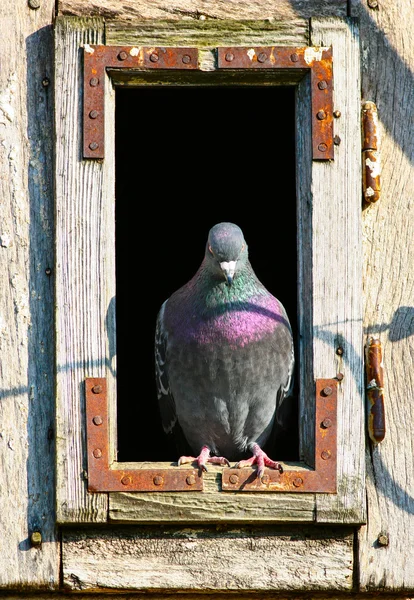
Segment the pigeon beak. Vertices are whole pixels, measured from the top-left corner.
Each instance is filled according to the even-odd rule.
[[[228,262],[224,261],[220,263],[220,266],[226,279],[228,285],[231,286],[233,281],[236,265],[236,261],[230,261]]]

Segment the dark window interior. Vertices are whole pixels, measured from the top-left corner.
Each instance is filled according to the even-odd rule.
[[[192,277],[202,261],[208,230],[219,221],[232,221],[243,229],[249,248],[250,260],[257,275],[265,285],[285,305],[296,337],[297,287],[296,254],[295,133],[295,87],[267,86],[203,86],[116,88],[116,241],[117,297],[118,461],[176,461],[178,457],[174,446],[166,437],[160,424],[155,387],[153,345],[156,315],[164,300]],[[273,459],[298,460],[298,428],[296,417],[291,428],[270,452]]]

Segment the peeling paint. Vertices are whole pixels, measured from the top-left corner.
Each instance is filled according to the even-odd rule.
[[[315,61],[321,61],[323,56],[323,51],[329,49],[325,47],[309,47],[305,49],[304,54],[304,59],[307,64],[311,64]]]
[[[136,47],[132,47],[130,51],[130,55],[133,56],[138,56],[140,49]]]
[[[252,48],[247,51],[247,55],[249,56],[250,60],[253,60],[253,58],[255,55],[255,50]]]
[[[365,191],[365,196],[366,196],[370,197],[375,195],[375,191],[370,187],[368,187]]]
[[[84,49],[87,53],[92,54],[93,54],[95,50],[88,44],[86,42],[84,45]]]
[[[4,234],[0,234],[0,243],[1,247],[7,248],[13,245],[13,240],[11,236],[9,234],[5,233]]]
[[[371,176],[375,178],[375,177],[380,176],[381,172],[381,170],[379,162],[370,160],[370,158],[366,158],[365,163],[367,167],[371,170]]]
[[[15,111],[13,105],[13,98],[17,88],[17,73],[12,73],[9,79],[5,90],[0,95],[0,124],[7,125],[7,122],[13,122],[15,115]]]

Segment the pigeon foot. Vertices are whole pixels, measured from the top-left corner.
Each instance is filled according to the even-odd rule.
[[[283,468],[278,462],[271,459],[268,456],[260,447],[258,444],[254,444],[252,447],[253,456],[248,459],[239,461],[236,466],[236,468],[241,468],[251,466],[257,464],[257,477],[260,478],[263,476],[265,467],[268,467],[276,469],[281,473],[283,473]]]
[[[199,457],[187,456],[181,456],[178,461],[178,465],[190,463],[197,462],[199,468],[203,473],[208,471],[206,464],[207,463],[230,466],[229,461],[224,457],[210,456],[210,450],[207,446],[203,446],[200,453]]]

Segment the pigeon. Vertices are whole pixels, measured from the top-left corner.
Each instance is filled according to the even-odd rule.
[[[224,222],[214,225],[209,231],[204,258],[193,278],[170,296],[162,305],[157,316],[155,336],[155,370],[159,410],[164,431],[173,435],[178,426],[194,455],[179,457],[178,465],[196,462],[201,472],[207,470],[207,463],[230,466],[230,461],[238,461],[235,466],[239,468],[257,466],[257,477],[262,477],[266,466],[284,472],[280,463],[270,458],[263,448],[277,426],[283,427],[283,407],[292,394],[294,365],[294,347],[291,327],[284,307],[264,286],[254,272],[248,257],[248,248],[242,231],[235,223]]]

